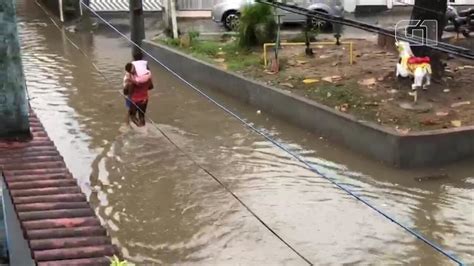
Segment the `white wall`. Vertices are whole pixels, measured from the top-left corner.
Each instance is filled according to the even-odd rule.
[[[344,10],[347,12],[354,12],[356,8],[357,2],[359,0],[344,0],[343,2]]]

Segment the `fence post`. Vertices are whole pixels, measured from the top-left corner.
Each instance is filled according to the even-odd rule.
[[[59,5],[60,21],[63,22],[64,22],[64,13],[63,0],[59,0]]]

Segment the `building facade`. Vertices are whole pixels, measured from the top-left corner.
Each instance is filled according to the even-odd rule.
[[[348,12],[355,12],[356,7],[367,6],[384,6],[390,9],[395,6],[408,5],[413,5],[416,0],[340,0],[343,2],[345,10]],[[128,6],[129,0],[90,0],[91,7],[96,11],[128,11]],[[222,0],[177,0],[177,9],[181,11],[186,11],[211,10],[214,5]],[[161,0],[143,0],[144,10],[147,11],[161,11]],[[474,5],[474,0],[447,0],[452,5]]]

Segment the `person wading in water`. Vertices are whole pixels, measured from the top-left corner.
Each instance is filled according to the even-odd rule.
[[[149,95],[148,91],[154,88],[152,80],[152,76],[148,66],[148,62],[143,59],[143,53],[138,53],[134,55],[134,61],[132,62],[133,68],[132,74],[130,79],[133,85],[129,87],[129,93],[128,95],[132,103],[129,109],[130,118],[137,126],[142,127],[146,125],[145,115],[149,99]]]
[[[127,63],[125,67],[125,72],[123,80],[123,94],[126,98],[125,100],[125,104],[127,109],[126,120],[126,124],[129,125],[130,121],[130,115],[129,111],[131,106],[131,101],[129,97],[129,93],[133,84],[131,80],[132,75],[134,70],[133,71],[133,67],[132,63]]]

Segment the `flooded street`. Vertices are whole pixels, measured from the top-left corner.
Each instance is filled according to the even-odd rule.
[[[296,160],[193,91],[154,62],[150,62],[156,88],[152,92],[148,115],[156,124],[149,123],[143,131],[124,128],[126,110],[124,100],[120,94],[124,65],[132,57],[128,43],[104,24],[93,33],[71,33],[57,28],[45,12],[32,1],[17,0],[17,10],[23,60],[31,104],[94,208],[127,259],[138,264],[269,265],[305,265],[307,260],[316,265],[371,264],[449,265],[453,262],[397,225],[308,169]],[[450,252],[467,264],[474,264],[474,159],[439,169],[396,170],[372,161],[326,141],[316,134],[302,130],[264,113],[257,115],[256,109],[202,88],[221,103],[301,155],[321,172]],[[186,154],[219,179],[282,239],[274,234],[213,178],[194,163]],[[127,20],[111,21],[119,30],[128,33]],[[149,19],[146,23],[149,37],[153,36],[157,20]],[[447,178],[417,181],[416,177],[447,174]],[[158,128],[164,131],[185,153],[181,152],[161,134]]]

